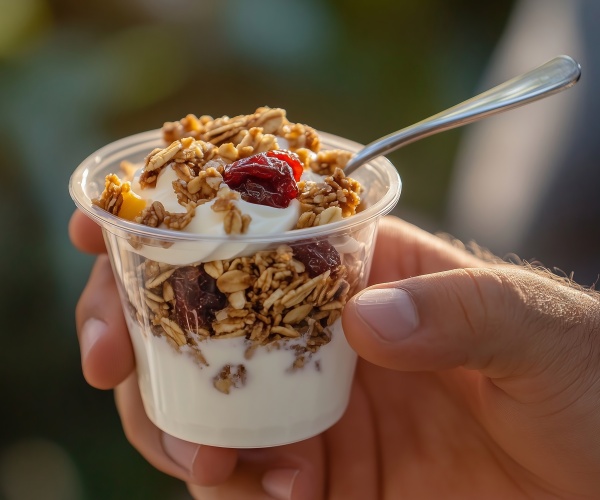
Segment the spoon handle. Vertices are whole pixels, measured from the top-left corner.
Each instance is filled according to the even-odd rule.
[[[485,117],[535,101],[573,86],[579,79],[581,72],[579,64],[570,57],[562,55],[533,70],[510,80],[435,115],[386,136],[371,143],[358,152],[348,163],[344,169],[344,174],[349,174],[360,166],[376,157],[392,152],[402,146],[423,138],[473,122]]]

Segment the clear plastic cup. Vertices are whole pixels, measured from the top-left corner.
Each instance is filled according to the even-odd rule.
[[[401,183],[395,167],[383,157],[372,161],[351,175],[363,185],[361,212],[338,222],[261,237],[250,234],[227,237],[209,236],[148,227],[121,219],[91,204],[102,191],[106,174],[118,172],[121,160],[139,163],[156,147],[164,147],[160,129],[127,137],[106,146],[89,156],[74,172],[70,181],[70,194],[78,207],[101,226],[114,272],[134,350],[140,390],[147,415],[162,430],[186,441],[217,446],[243,448],[277,446],[309,438],[329,428],[345,413],[357,358],[343,334],[340,316],[345,301],[366,285],[379,219],[393,209],[400,195]],[[361,145],[326,133],[320,133],[323,149],[359,150]],[[340,265],[333,274],[323,262],[334,260],[338,254]],[[305,266],[296,257],[301,253],[316,265]],[[267,323],[270,337],[264,340]]]

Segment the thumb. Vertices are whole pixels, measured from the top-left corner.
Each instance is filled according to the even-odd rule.
[[[566,372],[581,362],[593,352],[597,353],[600,336],[589,333],[598,328],[598,297],[525,269],[506,266],[492,269],[462,269],[421,276],[368,288],[353,298],[346,306],[343,318],[344,329],[349,342],[362,358],[383,367],[406,371],[428,371],[462,367],[479,370],[491,378],[512,377],[554,366],[561,367]]]

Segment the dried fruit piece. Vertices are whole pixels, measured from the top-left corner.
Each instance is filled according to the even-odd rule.
[[[189,266],[177,269],[168,280],[173,290],[175,302],[175,313],[178,324],[189,330],[195,331],[210,324],[214,318],[215,312],[225,307],[227,303],[227,297],[219,291],[216,285],[216,280],[209,275],[200,267]]]
[[[133,221],[140,215],[142,211],[146,206],[146,201],[141,198],[129,189],[127,191],[123,190],[122,192],[123,200],[120,208],[118,214],[119,217],[132,221]]]
[[[304,170],[304,167],[298,155],[294,153],[289,151],[277,150],[271,150],[266,153],[267,156],[277,158],[287,163],[291,167],[296,181],[300,181],[300,179]]]
[[[329,270],[334,275],[341,264],[341,258],[335,247],[325,240],[312,240],[302,244],[292,245],[294,256],[296,259],[304,264],[311,278],[313,278]]]
[[[241,159],[225,167],[223,174],[223,181],[232,189],[240,193],[242,198],[247,202],[279,208],[287,208],[291,201],[297,197],[299,193],[293,167],[286,160],[276,156],[269,156],[270,151]],[[283,157],[284,152],[277,152],[278,155]]]

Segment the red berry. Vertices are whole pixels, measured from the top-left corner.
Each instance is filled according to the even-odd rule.
[[[326,241],[322,240],[318,241],[313,240],[306,243],[292,245],[294,257],[298,260],[303,263],[311,278],[315,277],[329,270],[334,274],[336,273],[341,264],[341,259],[339,254],[335,247]]]
[[[279,208],[285,208],[289,206],[290,202],[298,196],[299,192],[295,176],[293,163],[296,161],[301,165],[295,154],[281,151],[262,153],[241,159],[225,167],[223,174],[223,180],[230,188],[241,193],[242,199],[248,202]],[[288,163],[288,158],[293,164]]]
[[[290,151],[276,150],[271,150],[266,153],[268,157],[274,157],[279,159],[289,164],[293,171],[294,177],[297,182],[300,181],[304,168],[303,164],[302,164],[298,155]]]

